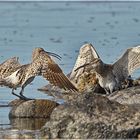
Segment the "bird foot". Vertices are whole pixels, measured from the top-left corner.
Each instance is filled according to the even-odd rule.
[[[27,101],[30,100],[34,100],[36,99],[30,98],[28,98],[24,96],[21,96],[20,99],[23,100]]]

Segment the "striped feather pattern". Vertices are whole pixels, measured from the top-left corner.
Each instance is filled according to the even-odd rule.
[[[1,64],[0,65],[0,79],[2,79],[10,75],[18,69],[18,67],[20,67],[21,66],[18,60],[18,57],[14,57],[9,59],[8,59]]]
[[[59,87],[60,88],[64,88],[62,89],[76,91],[78,90],[76,88],[65,75],[60,68],[55,62],[51,60],[52,61],[48,60],[50,61],[47,61],[47,67],[44,67],[44,64],[43,67],[42,76],[45,78],[52,84]]]
[[[140,67],[140,46],[138,46],[131,48],[127,49],[127,50],[118,61],[113,64],[113,73],[115,74],[119,81],[123,81],[125,79],[130,75],[137,69]]]
[[[74,67],[70,76],[70,78],[71,80],[78,79],[79,75],[80,75],[84,72],[87,71],[88,73],[89,69],[92,69],[92,67],[84,67],[76,71],[75,70],[81,66],[85,64],[89,63],[96,58],[99,58],[99,56],[95,49],[92,45],[93,44],[87,44],[83,45],[80,49],[79,54]]]

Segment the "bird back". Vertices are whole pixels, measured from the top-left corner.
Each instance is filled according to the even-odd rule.
[[[0,79],[4,78],[10,75],[18,69],[21,65],[18,60],[18,57],[14,57],[9,59],[8,59],[2,63],[0,65]]]

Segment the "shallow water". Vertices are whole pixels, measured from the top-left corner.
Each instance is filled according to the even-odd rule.
[[[0,62],[2,62],[6,59],[15,56],[19,56],[21,64],[29,63],[31,58],[31,53],[34,47],[43,47],[45,50],[54,52],[62,56],[62,61],[57,61],[65,73],[69,73],[74,65],[78,52],[79,48],[86,42],[92,43],[103,60],[108,63],[112,63],[128,48],[140,44],[140,17],[139,13],[140,9],[140,2],[0,2]],[[40,77],[37,77],[31,85],[25,88],[25,95],[29,97],[36,98],[53,98],[36,90],[38,88],[43,86],[47,84],[48,82]],[[8,115],[10,108],[2,107],[0,109],[0,128],[4,128],[11,127]],[[11,91],[10,89],[3,87],[0,90],[0,105],[5,104],[16,98],[10,93]],[[133,76],[138,78],[140,74],[138,70]]]

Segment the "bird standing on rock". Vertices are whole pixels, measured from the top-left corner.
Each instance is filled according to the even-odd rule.
[[[103,63],[103,61],[99,58],[101,57],[95,58],[89,63],[83,64],[85,65],[80,66],[76,69],[74,70],[76,71],[84,67],[88,67],[94,71],[95,71],[97,77],[100,85],[106,92],[106,94],[110,94],[111,93],[115,90],[117,90],[121,88],[121,84],[131,75],[133,71],[140,67],[140,46],[135,46],[137,47],[130,48],[126,50],[126,51],[120,59],[113,64],[107,64]],[[97,53],[94,47],[95,53]],[[99,56],[98,54],[95,56]]]
[[[60,56],[54,53],[48,52],[46,51],[42,48],[36,48],[33,50],[32,57],[32,62],[29,64],[23,65],[19,67],[12,73],[8,76],[1,79],[0,81],[0,85],[9,86],[7,87],[12,88],[12,94],[18,97],[23,100],[29,100],[30,98],[25,97],[23,94],[24,88],[34,80],[35,76],[40,76],[40,75],[47,79],[52,84],[66,90],[77,91],[77,89],[70,81],[65,75],[59,66],[54,62],[50,56],[53,56],[59,59],[61,58]],[[19,87],[21,87],[20,95],[14,93],[14,90]]]
[[[79,53],[77,57],[76,61],[71,73],[70,72],[70,77],[69,77],[71,81],[73,81],[76,85],[76,86],[80,92],[89,91],[91,91],[95,89],[97,85],[96,83],[98,83],[98,79],[97,79],[94,71],[93,73],[91,69],[88,69],[88,67],[84,67],[76,71],[74,70],[76,69],[82,65],[87,64],[85,63],[90,63],[94,58],[98,58],[99,57],[98,55],[93,48],[92,44],[88,43],[87,43],[83,45],[82,46],[79,51]]]

